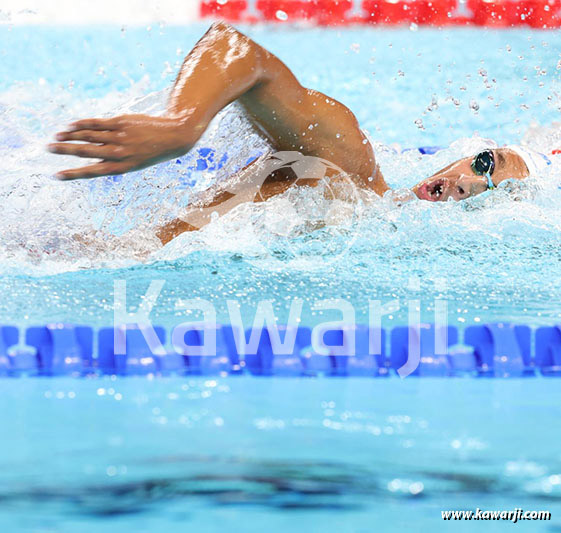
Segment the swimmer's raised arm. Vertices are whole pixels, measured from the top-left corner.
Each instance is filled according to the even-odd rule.
[[[183,154],[190,150],[206,129],[214,116],[227,105],[236,100],[243,106],[249,118],[268,139],[277,150],[294,150],[329,160],[354,177],[359,185],[369,188],[380,194],[388,189],[376,164],[371,146],[361,130],[353,113],[343,105],[319,92],[304,88],[286,66],[275,56],[227,24],[215,23],[187,56],[173,88],[166,116],[126,115],[108,119],[88,119],[75,122],[67,131],[58,133],[56,139],[60,142],[49,145],[51,152],[101,159],[98,163],[84,167],[62,171],[57,176],[62,179],[88,178],[137,170]],[[74,144],[65,141],[85,141],[86,144]]]

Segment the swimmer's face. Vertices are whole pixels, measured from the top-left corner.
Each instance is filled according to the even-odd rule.
[[[465,158],[457,161],[416,185],[412,190],[419,199],[435,202],[440,201],[446,201],[450,198],[459,201],[484,192],[489,188],[486,176],[479,173],[478,168],[493,160],[494,166],[491,176],[494,185],[498,186],[502,181],[509,179],[523,179],[529,176],[528,168],[522,158],[515,152],[506,148],[500,148],[487,151],[493,155],[484,154],[475,169],[473,167],[474,157]]]

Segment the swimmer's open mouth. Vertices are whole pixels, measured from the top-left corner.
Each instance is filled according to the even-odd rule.
[[[435,202],[444,200],[445,196],[448,186],[447,180],[441,178],[424,183],[418,188],[417,192],[417,196],[421,199]]]

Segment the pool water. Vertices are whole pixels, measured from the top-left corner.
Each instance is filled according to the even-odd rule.
[[[554,422],[561,399],[557,380],[367,379],[318,380],[237,378],[215,379],[126,379],[113,380],[3,380],[2,388],[3,437],[1,441],[0,526],[5,531],[67,532],[122,531],[263,531],[398,531],[427,531],[474,530],[468,522],[451,524],[441,519],[441,510],[463,509],[508,510],[516,508],[552,511],[551,522],[485,522],[490,531],[556,531],[561,525],[559,512],[561,507],[559,428]]]
[[[45,153],[44,146],[65,123],[82,117],[163,110],[166,92],[186,52],[204,31],[204,26],[169,27],[156,24],[150,27],[63,28],[0,26],[0,204],[0,322],[25,326],[55,321],[104,326],[113,324],[114,281],[126,280],[128,307],[136,309],[153,279],[165,282],[150,318],[169,329],[187,318],[178,301],[197,297],[215,304],[219,321],[229,321],[226,300],[238,300],[246,326],[250,324],[260,300],[271,300],[279,323],[285,322],[293,299],[303,299],[302,323],[310,326],[331,316],[312,307],[318,300],[338,298],[353,303],[358,322],[366,322],[369,299],[400,304],[383,318],[385,327],[406,323],[409,299],[419,300],[422,320],[434,321],[435,299],[447,300],[449,323],[456,326],[503,319],[540,326],[560,321],[561,176],[558,155],[545,173],[512,190],[502,189],[469,202],[435,205],[414,201],[398,207],[390,197],[364,205],[359,222],[307,232],[278,233],[273,229],[287,219],[281,202],[244,206],[195,234],[182,235],[161,250],[155,245],[154,226],[177,214],[192,196],[266,148],[233,107],[218,117],[199,145],[214,150],[214,163],[201,171],[193,154],[122,178],[66,183],[53,181],[52,174],[77,162]],[[1,381],[0,527],[6,531],[106,531],[263,530],[395,531],[443,531],[453,527],[440,520],[441,509],[551,509],[553,522],[485,525],[493,532],[512,527],[551,532],[561,528],[556,511],[559,506],[559,389],[556,380],[301,379],[231,379],[5,380]],[[375,141],[376,155],[391,186],[406,188],[458,157],[473,153],[490,137],[500,144],[523,142],[546,153],[561,146],[559,60],[561,33],[523,30],[329,29],[254,27],[246,31],[288,63],[303,82],[348,104]],[[400,149],[423,145],[449,147],[430,157]],[[303,190],[296,199],[305,217],[308,198]],[[352,247],[340,258],[336,255],[352,239]]]

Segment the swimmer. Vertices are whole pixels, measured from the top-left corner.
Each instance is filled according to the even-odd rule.
[[[277,152],[296,152],[325,160],[342,169],[358,187],[382,195],[390,189],[377,165],[372,146],[360,127],[353,113],[341,103],[317,91],[303,87],[286,65],[275,56],[229,25],[219,22],[213,24],[185,59],[172,91],[165,116],[126,115],[105,119],[86,119],[75,122],[65,131],[56,134],[57,142],[48,145],[51,152],[101,160],[95,164],[58,172],[57,177],[62,180],[84,179],[135,171],[185,154],[194,146],[218,112],[234,101],[238,102],[249,120]],[[494,188],[506,179],[523,179],[538,171],[549,162],[546,157],[514,146],[484,150],[455,162],[413,187],[412,191],[419,199],[434,202],[465,199]],[[295,181],[294,175],[284,171],[274,171],[258,184],[258,191],[252,190],[253,198],[263,200],[287,190]],[[182,232],[197,229],[210,220],[202,219],[195,224],[186,216],[160,227],[158,235],[163,244]],[[226,206],[230,209],[242,201],[252,200],[250,196],[242,195],[233,203],[231,193],[222,191],[206,207]],[[244,179],[251,181],[251,173],[245,169]]]

